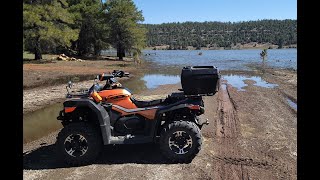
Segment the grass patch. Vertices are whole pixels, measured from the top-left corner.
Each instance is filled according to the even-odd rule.
[[[23,60],[26,61],[30,61],[34,60],[35,56],[34,54],[26,51],[24,51],[23,54]],[[52,59],[57,57],[59,55],[49,54],[43,54],[42,57],[44,60],[52,60]]]

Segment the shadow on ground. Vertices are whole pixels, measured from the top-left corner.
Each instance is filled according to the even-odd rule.
[[[159,145],[155,144],[139,144],[135,145],[115,145],[105,146],[101,154],[93,164],[124,164],[128,163],[147,164],[169,164],[170,162],[163,157],[160,152]],[[56,144],[50,145],[45,145],[38,148],[30,152],[24,153],[23,158],[23,169],[27,170],[30,169],[34,170],[49,169],[63,168],[72,167],[59,159],[56,153]]]

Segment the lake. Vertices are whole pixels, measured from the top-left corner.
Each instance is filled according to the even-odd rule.
[[[146,61],[154,64],[149,71],[145,72],[143,77],[140,77],[139,80],[145,83],[138,83],[143,85],[144,89],[152,89],[164,84],[174,84],[180,82],[180,76],[182,67],[187,66],[216,66],[221,70],[251,70],[251,67],[259,66],[260,67],[262,63],[260,56],[261,49],[248,49],[246,50],[143,50],[142,58]],[[266,67],[297,69],[297,49],[268,49],[268,56],[264,63]],[[131,89],[137,89],[133,85]],[[201,51],[202,55],[198,55]],[[242,83],[242,80],[238,82]]]
[[[211,65],[217,66],[221,70],[250,70],[249,65],[257,65],[261,64],[262,60],[260,56],[261,49],[249,49],[245,50],[143,50],[143,60],[154,62],[161,66],[180,69],[184,66]],[[297,49],[268,49],[268,56],[265,62],[267,66],[271,67],[297,69]],[[202,51],[202,55],[198,54]]]

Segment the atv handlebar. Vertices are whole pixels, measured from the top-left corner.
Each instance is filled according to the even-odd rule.
[[[71,91],[72,86],[73,88],[73,84],[70,80],[68,83],[66,87],[67,93],[67,98],[78,97],[86,97],[90,96],[91,93],[95,91],[98,92],[109,87],[113,89],[114,88],[121,87],[122,85],[114,78],[117,77],[121,77],[119,78],[125,77],[129,77],[129,73],[121,70],[113,70],[113,72],[109,74],[105,73],[103,73],[99,75],[97,75],[92,86],[89,89],[77,91],[78,92]],[[105,86],[101,86],[98,84],[98,80],[101,81],[107,80],[105,81],[107,81]]]
[[[119,70],[114,70],[113,72],[109,74],[105,73],[104,73],[97,75],[98,76],[94,79],[97,79],[101,81],[107,80],[111,79],[115,77],[121,77],[119,78],[125,77],[129,77],[129,73],[127,72],[126,72]]]
[[[114,70],[112,73],[113,76],[116,77],[121,77],[119,78],[125,77],[129,77],[129,73],[127,72],[125,72],[121,70]]]

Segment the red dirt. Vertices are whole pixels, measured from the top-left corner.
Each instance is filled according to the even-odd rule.
[[[168,164],[162,157],[157,145],[152,145],[109,146],[105,148],[102,155],[97,162],[89,166],[75,167],[69,167],[57,162],[54,144],[57,132],[38,140],[24,145],[24,179],[143,179],[233,179],[266,179],[297,179],[297,168],[296,164],[297,156],[296,118],[298,113],[290,107],[286,101],[288,96],[296,103],[296,73],[284,70],[271,70],[262,77],[270,83],[276,83],[280,86],[276,88],[266,88],[255,86],[249,82],[244,91],[239,91],[223,80],[220,89],[216,95],[205,97],[204,101],[206,110],[202,118],[208,118],[210,123],[201,130],[203,135],[203,145],[200,152],[190,164]],[[177,90],[181,85],[165,85],[153,90],[149,90],[140,94],[147,95],[161,95]]]
[[[115,69],[119,69],[133,73],[137,69],[132,61],[118,61],[96,60],[85,60],[81,62],[71,61],[57,61],[49,62],[38,64],[34,64],[28,63],[23,65],[23,88],[27,89],[63,84],[68,80],[76,77],[80,80],[91,80],[94,76],[103,72],[110,72]]]

